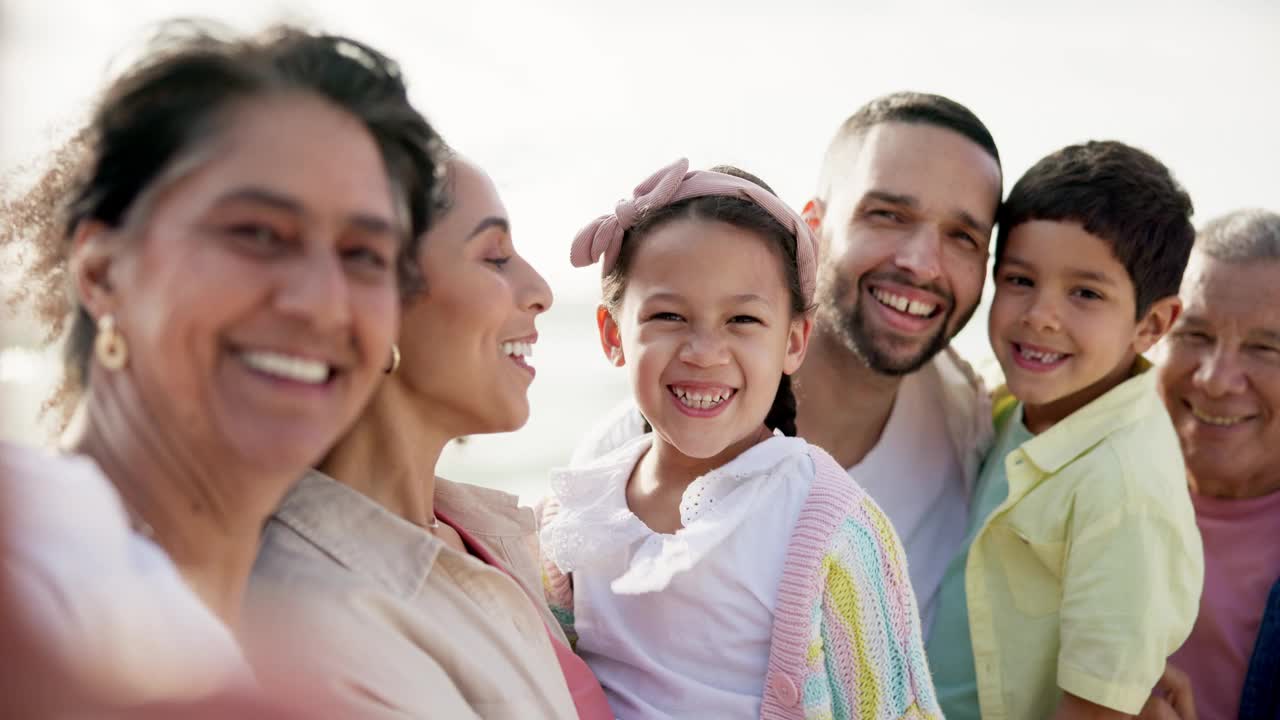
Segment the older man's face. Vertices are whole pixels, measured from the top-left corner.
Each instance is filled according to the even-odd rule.
[[[1280,261],[1229,263],[1194,252],[1186,271],[1181,292],[1185,311],[1170,334],[1166,360],[1160,371],[1161,390],[1178,433],[1191,475],[1202,483],[1211,481],[1215,487],[1229,486],[1244,494],[1252,487],[1266,486],[1280,467]]]

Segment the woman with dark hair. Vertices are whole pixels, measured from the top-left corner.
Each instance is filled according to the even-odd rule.
[[[416,241],[430,223],[438,190],[439,138],[409,103],[397,65],[375,50],[345,38],[281,28],[250,39],[224,39],[182,27],[164,34],[147,56],[106,88],[86,129],[54,159],[53,167],[27,195],[4,204],[0,245],[26,244],[32,261],[23,291],[57,337],[67,324],[65,381],[54,404],[73,413],[60,455],[0,444],[0,489],[7,507],[3,577],[9,624],[23,625],[38,655],[18,669],[48,704],[97,709],[196,699],[249,680],[238,638],[240,606],[265,521],[292,484],[354,420],[391,362],[402,294],[417,286]]]
[[[552,305],[552,292],[537,271],[517,252],[507,211],[490,178],[474,164],[457,157],[448,166],[450,206],[423,241],[418,257],[425,288],[404,305],[397,363],[364,412],[318,467],[300,480],[268,523],[251,585],[248,615],[255,637],[288,624],[303,631],[281,673],[325,677],[341,718],[612,718],[601,688],[585,664],[574,655],[545,601],[541,584],[534,514],[510,495],[436,477],[436,464],[447,442],[463,436],[516,430],[527,421],[537,318]]]

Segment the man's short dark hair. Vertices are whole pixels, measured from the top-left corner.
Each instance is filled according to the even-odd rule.
[[[829,144],[823,162],[818,197],[825,201],[829,199],[835,176],[844,159],[845,151],[853,141],[858,140],[875,126],[890,122],[929,125],[953,131],[967,138],[982,148],[1000,165],[998,149],[990,132],[977,116],[966,107],[944,96],[919,92],[901,91],[878,97],[867,103],[844,121]]]
[[[1227,262],[1280,261],[1280,214],[1262,209],[1245,209],[1235,211],[1214,219],[1202,228],[1196,238],[1195,248],[1213,258]]]
[[[995,266],[999,267],[1010,232],[1020,224],[1037,220],[1080,224],[1085,231],[1109,243],[1116,258],[1124,265],[1135,288],[1137,317],[1141,319],[1156,300],[1177,294],[1195,237],[1192,200],[1165,165],[1144,151],[1116,141],[1093,141],[1064,148],[1041,159],[1017,181],[999,212]]]

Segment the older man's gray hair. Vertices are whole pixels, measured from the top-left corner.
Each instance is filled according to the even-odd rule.
[[[1260,209],[1246,209],[1235,211],[1214,219],[1206,224],[1197,235],[1194,248],[1216,259],[1229,262],[1244,262],[1260,260],[1280,260],[1280,214]]]

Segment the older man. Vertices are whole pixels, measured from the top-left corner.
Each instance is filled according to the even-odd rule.
[[[817,193],[803,211],[822,244],[816,319],[807,357],[797,376],[797,433],[831,453],[882,507],[903,541],[925,630],[931,627],[938,589],[953,553],[966,537],[968,494],[991,432],[990,408],[985,391],[967,364],[946,347],[976,310],[984,283],[989,241],[1002,191],[1002,174],[997,148],[986,126],[966,107],[942,96],[905,92],[879,97],[858,110],[841,126],[826,152]],[[600,456],[643,432],[643,420],[632,404],[604,421],[575,453],[574,463]]]
[[[1256,210],[1236,212],[1209,223],[1199,235],[1182,284],[1183,315],[1172,330],[1160,377],[1163,396],[1179,433],[1205,553],[1205,584],[1199,616],[1189,639],[1169,661],[1190,675],[1199,717],[1206,720],[1234,718],[1280,718],[1280,214]]]

